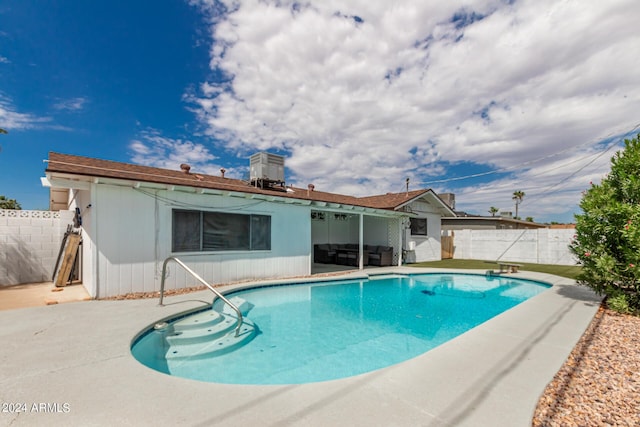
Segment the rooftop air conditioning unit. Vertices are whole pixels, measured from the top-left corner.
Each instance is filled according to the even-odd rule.
[[[250,158],[250,180],[252,184],[259,184],[261,187],[270,186],[277,184],[283,185],[285,183],[284,176],[284,157],[282,156],[264,152],[254,154]]]

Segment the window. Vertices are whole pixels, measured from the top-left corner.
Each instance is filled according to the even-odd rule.
[[[425,218],[410,218],[410,221],[411,235],[422,235],[426,236],[427,234],[427,219]]]
[[[172,249],[175,252],[197,251],[201,250],[200,245],[201,213],[196,211],[179,211],[173,210]]]
[[[271,217],[264,215],[255,215],[179,210],[173,210],[172,247],[172,252],[209,251],[252,250],[271,250]]]

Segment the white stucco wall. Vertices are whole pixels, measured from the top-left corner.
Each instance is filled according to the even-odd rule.
[[[379,217],[365,216],[364,218],[364,222],[365,244],[371,245],[394,246],[395,253],[397,250],[397,240],[390,231],[390,227],[393,231],[393,225],[397,224],[397,219],[392,219]]]
[[[325,212],[325,216],[324,220],[311,220],[312,240],[312,244],[335,243],[339,244],[344,243],[358,244],[359,240],[359,214],[353,214],[346,220],[339,220],[335,219],[332,212]],[[374,245],[389,246],[394,248],[393,264],[397,264],[399,255],[401,252],[398,222],[399,218],[393,218],[369,215],[363,215],[363,244],[368,245]]]
[[[320,220],[312,220],[311,224],[312,244],[335,243],[357,243],[359,234],[358,216],[354,216],[344,220],[339,220],[334,218],[334,212],[324,212],[324,219]]]
[[[565,265],[574,265],[578,262],[568,247],[575,233],[574,229],[538,229],[516,230],[466,230],[454,231],[454,259],[500,260],[516,262]]]
[[[312,240],[312,244],[335,243],[350,243],[357,244],[359,240],[359,214],[351,215],[347,220],[335,220],[333,212],[325,212],[325,216],[324,220],[311,220]],[[363,224],[364,244],[373,245],[390,245],[389,226],[389,221],[396,223],[394,219],[367,215],[363,215]]]
[[[83,221],[84,237],[88,240],[84,250],[92,252],[86,256],[85,274],[86,286],[92,296],[104,297],[136,292],[152,292],[160,289],[162,262],[171,255],[179,258],[210,283],[225,283],[249,279],[303,275],[310,273],[310,207],[263,201],[240,197],[228,197],[163,190],[142,189],[93,183],[91,192],[79,192],[75,197],[84,207]],[[171,225],[173,208],[201,210],[222,210],[245,214],[262,214],[271,216],[271,250],[193,253],[171,253]],[[199,284],[174,263],[170,263],[165,289],[182,288]]]
[[[47,211],[9,210],[0,210],[0,286],[51,281],[55,264],[67,225],[73,222],[74,213],[69,211],[51,212]]]
[[[441,259],[441,242],[440,238],[441,232],[441,215],[429,204],[422,201],[417,201],[410,204],[410,210],[420,218],[427,218],[427,236],[415,235],[411,235],[410,229],[406,229],[406,236],[405,240],[407,243],[405,249],[407,249],[407,262],[418,262],[435,261]]]

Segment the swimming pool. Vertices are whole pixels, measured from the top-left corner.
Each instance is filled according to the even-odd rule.
[[[254,288],[231,293],[226,297],[242,302],[249,327],[246,331],[248,338],[242,346],[205,357],[172,357],[172,349],[165,340],[179,333],[169,327],[146,331],[132,345],[132,354],[142,363],[163,373],[209,382],[241,384],[295,384],[332,380],[369,372],[413,358],[455,337],[549,288],[543,283],[509,277],[462,274],[431,274],[396,275],[360,280],[338,281]],[[212,311],[198,313],[195,322],[205,316],[214,316],[224,309],[216,302]],[[177,325],[189,321],[190,316],[168,322]]]

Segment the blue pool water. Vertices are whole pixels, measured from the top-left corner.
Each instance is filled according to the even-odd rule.
[[[241,384],[294,384],[331,380],[369,372],[413,358],[457,336],[547,289],[547,284],[508,277],[489,277],[465,274],[422,274],[366,280],[341,281],[255,288],[226,295],[248,301],[253,306],[246,315],[259,329],[258,335],[246,345],[229,353],[207,358],[171,361],[148,357],[148,353],[154,351],[150,332],[137,340],[132,349],[135,357],[152,368],[176,376],[211,382]]]

